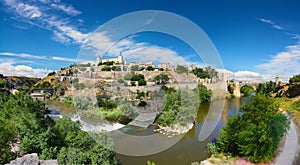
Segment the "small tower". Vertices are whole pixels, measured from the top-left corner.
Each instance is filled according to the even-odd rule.
[[[100,54],[97,54],[96,61],[97,62],[96,65],[98,65],[102,60]]]
[[[120,54],[117,58],[119,63],[122,64],[124,64],[122,53],[121,51]]]
[[[275,80],[275,86],[278,87],[279,85],[279,77],[277,73]]]

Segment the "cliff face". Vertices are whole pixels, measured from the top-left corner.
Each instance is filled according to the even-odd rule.
[[[4,80],[6,83],[6,88],[10,88],[8,89],[14,88],[19,86],[20,87],[25,86],[30,87],[32,86],[40,80],[40,78],[21,77],[15,76],[3,76],[1,73],[0,75],[0,79]]]
[[[292,84],[288,84],[278,87],[274,95],[277,97],[281,97],[284,96],[290,98],[291,98],[295,97],[300,96],[300,83],[296,83]]]
[[[300,83],[296,84],[291,84],[288,89],[285,93],[284,95],[287,97],[292,98],[300,95]]]

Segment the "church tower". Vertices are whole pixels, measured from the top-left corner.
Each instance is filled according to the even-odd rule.
[[[122,53],[121,51],[120,54],[117,58],[117,59],[120,64],[124,64]]]
[[[100,54],[97,54],[96,61],[96,65],[98,65],[102,60]]]

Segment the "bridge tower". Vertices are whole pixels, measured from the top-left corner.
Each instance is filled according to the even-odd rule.
[[[235,96],[236,97],[240,97],[241,93],[240,92],[240,87],[239,82],[235,82],[234,85],[234,89],[233,93]]]
[[[275,80],[275,86],[278,87],[279,85],[279,77],[277,73]]]

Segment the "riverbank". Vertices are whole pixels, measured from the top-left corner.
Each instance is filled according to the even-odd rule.
[[[278,147],[278,155],[274,159],[267,163],[261,163],[257,164],[249,162],[246,158],[243,158],[226,156],[221,153],[222,154],[213,155],[209,158],[207,160],[201,161],[200,165],[216,165],[220,164],[235,165],[283,165],[281,164],[288,165],[297,164],[298,161],[295,161],[296,154],[297,154],[299,150],[298,144],[298,138],[297,129],[295,123],[291,119],[290,127],[289,131],[286,134],[281,141],[281,145],[280,143]],[[282,145],[283,142],[284,145]]]
[[[213,162],[216,162],[215,157],[219,158],[221,154],[225,154],[225,158],[232,156],[236,156],[237,160],[225,164],[236,164],[236,162],[242,161],[245,163],[237,163],[240,164],[250,164],[246,160],[256,163],[265,162],[264,164],[271,164],[277,161],[281,164],[291,164],[289,160],[293,161],[297,148],[298,143],[297,142],[298,139],[296,130],[294,124],[286,113],[282,111],[274,98],[262,94],[258,94],[250,98],[248,102],[243,105],[243,115],[239,116],[235,116],[230,119],[222,130],[216,144],[214,143],[208,145],[209,149],[213,155],[212,156]],[[285,137],[286,134],[286,141],[282,151],[280,153],[280,144]],[[296,140],[296,144],[292,143]],[[279,156],[275,157],[279,152]]]
[[[191,123],[189,124],[188,124],[184,127],[183,127],[179,125],[169,126],[163,127],[165,126],[158,125],[159,128],[158,128],[153,131],[164,135],[165,135],[169,137],[174,137],[172,136],[180,135],[186,133],[191,129],[193,128],[193,124]]]

